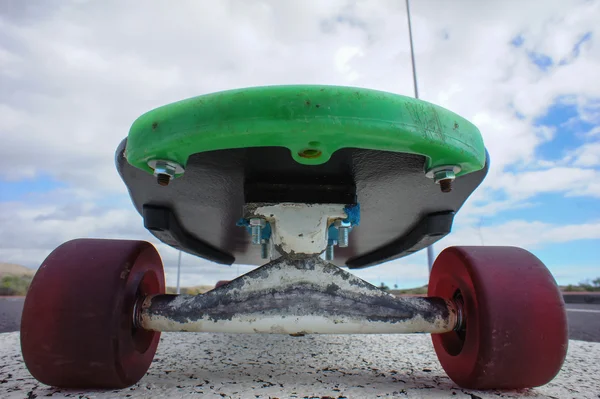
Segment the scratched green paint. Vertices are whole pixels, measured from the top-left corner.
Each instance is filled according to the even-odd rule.
[[[190,155],[207,151],[226,149],[275,146],[288,148],[294,160],[304,165],[317,165],[327,162],[334,152],[343,148],[356,148],[419,154],[427,157],[426,169],[446,165],[457,165],[461,167],[460,175],[483,169],[486,158],[484,144],[479,130],[465,119],[450,111],[430,103],[409,97],[374,90],[349,87],[304,85],[256,87],[225,91],[194,97],[157,108],[142,115],[133,124],[129,132],[126,153],[127,161],[134,166],[149,172],[148,161],[156,159],[167,159],[185,166]]]

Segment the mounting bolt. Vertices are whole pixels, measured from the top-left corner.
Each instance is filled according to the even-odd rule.
[[[262,243],[262,228],[265,227],[266,223],[264,219],[260,218],[252,218],[249,220],[249,224],[251,227],[252,243],[256,245],[258,245]]]
[[[435,184],[439,184],[442,192],[447,193],[452,190],[452,184],[456,177],[456,174],[460,172],[461,168],[458,166],[442,166],[431,170],[426,173],[426,177],[433,179]]]
[[[339,219],[334,222],[334,226],[338,229],[338,246],[341,247],[348,247],[349,243],[349,234],[351,226],[351,222],[346,222],[340,219]]]
[[[456,177],[454,172],[450,170],[441,170],[443,171],[438,171],[434,173],[434,182],[440,185],[441,191],[445,193],[452,191],[452,183]]]
[[[157,183],[162,186],[167,186],[170,182],[175,176],[175,175],[184,173],[184,168],[180,165],[174,162],[166,160],[152,160],[148,162],[148,166],[154,170],[154,175],[157,179]]]
[[[448,179],[443,179],[439,181],[440,187],[442,192],[447,193],[452,191],[452,185],[453,179],[447,178]]]
[[[334,248],[337,243],[337,241],[335,240],[330,240],[328,245],[326,249],[325,258],[326,260],[331,261],[334,259]]]
[[[264,259],[268,259],[269,257],[269,240],[262,239],[261,242],[261,258]]]

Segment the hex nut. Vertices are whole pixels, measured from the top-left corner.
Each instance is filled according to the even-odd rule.
[[[438,184],[443,180],[454,180],[456,177],[454,171],[450,170],[441,170],[434,173],[434,181],[437,185]]]
[[[250,218],[249,221],[249,225],[252,226],[256,226],[265,227],[266,225],[266,223],[264,219],[260,218]]]
[[[182,166],[175,162],[167,160],[152,160],[148,162],[148,166],[153,169],[155,176],[161,174],[165,174],[173,177],[178,174],[184,174],[184,169]]]
[[[338,219],[334,221],[334,226],[338,228],[342,227],[343,228],[347,228],[351,227],[351,223],[349,222],[343,221],[342,219]]]

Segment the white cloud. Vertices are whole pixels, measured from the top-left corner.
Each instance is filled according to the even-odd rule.
[[[586,167],[600,166],[600,142],[591,143],[585,144],[578,148],[572,155],[575,159],[573,164],[577,166]]]
[[[462,228],[440,241],[439,248],[456,245],[515,246],[522,247],[529,250],[537,249],[545,245],[567,242],[577,240],[600,240],[600,220],[587,223],[567,225],[559,225],[535,221],[517,220],[512,220],[505,223],[488,226],[475,226]]]
[[[519,220],[512,220],[504,223],[491,225],[475,222],[469,225],[458,222],[455,226],[454,231],[435,245],[436,255],[449,246],[516,246],[534,252],[552,245],[558,245],[576,240],[600,240],[600,220],[592,221],[587,223],[563,225],[533,221]],[[413,255],[372,268],[352,272],[362,278],[377,284],[383,281],[390,285],[398,282],[400,287],[415,287],[427,284],[428,276],[426,265],[425,251],[421,251]],[[546,264],[560,284],[576,284],[585,278],[592,278],[599,272],[597,265],[593,267],[578,265],[574,270],[573,265],[558,264],[554,259],[541,257],[542,262]]]
[[[555,167],[550,169],[529,171],[517,173],[505,173],[498,177],[495,182],[498,186],[503,188],[510,196],[520,199],[524,199],[529,198],[536,194],[545,193],[567,193],[574,194],[578,192],[583,192],[588,188],[590,184],[600,179],[600,171],[590,169],[571,167]],[[595,196],[592,192],[585,194]]]
[[[356,57],[363,57],[364,54],[360,48],[356,47],[347,46],[343,46],[338,49],[335,55],[335,63],[338,71],[350,82],[356,81],[361,75],[348,64]]]
[[[377,266],[359,270],[348,270],[353,274],[378,286],[382,281],[392,288],[396,283],[399,288],[411,288],[426,285],[429,277],[425,254],[419,253],[406,258],[395,261],[388,262]]]
[[[587,132],[587,135],[591,137],[596,136],[600,136],[600,126],[597,126],[591,129],[591,130]]]

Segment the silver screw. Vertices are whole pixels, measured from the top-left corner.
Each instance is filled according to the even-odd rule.
[[[338,229],[338,246],[341,247],[348,247],[349,243],[349,235],[351,224],[352,223],[347,222],[342,221],[344,220],[337,220],[334,222],[334,226]]]
[[[265,225],[266,224],[264,219],[260,218],[252,218],[248,221],[251,227],[252,243],[256,245],[257,245],[261,244],[262,240],[262,229]]]
[[[264,259],[268,259],[269,257],[269,240],[265,240],[263,239],[261,243],[261,258]]]
[[[176,174],[181,174],[184,172],[184,168],[180,165],[174,162],[166,160],[153,160],[148,162],[149,167],[151,167],[154,171],[154,175],[157,179],[157,183],[162,186],[167,186]]]
[[[334,259],[334,248],[337,243],[334,239],[327,247],[326,250],[325,256],[326,260],[331,261]]]

